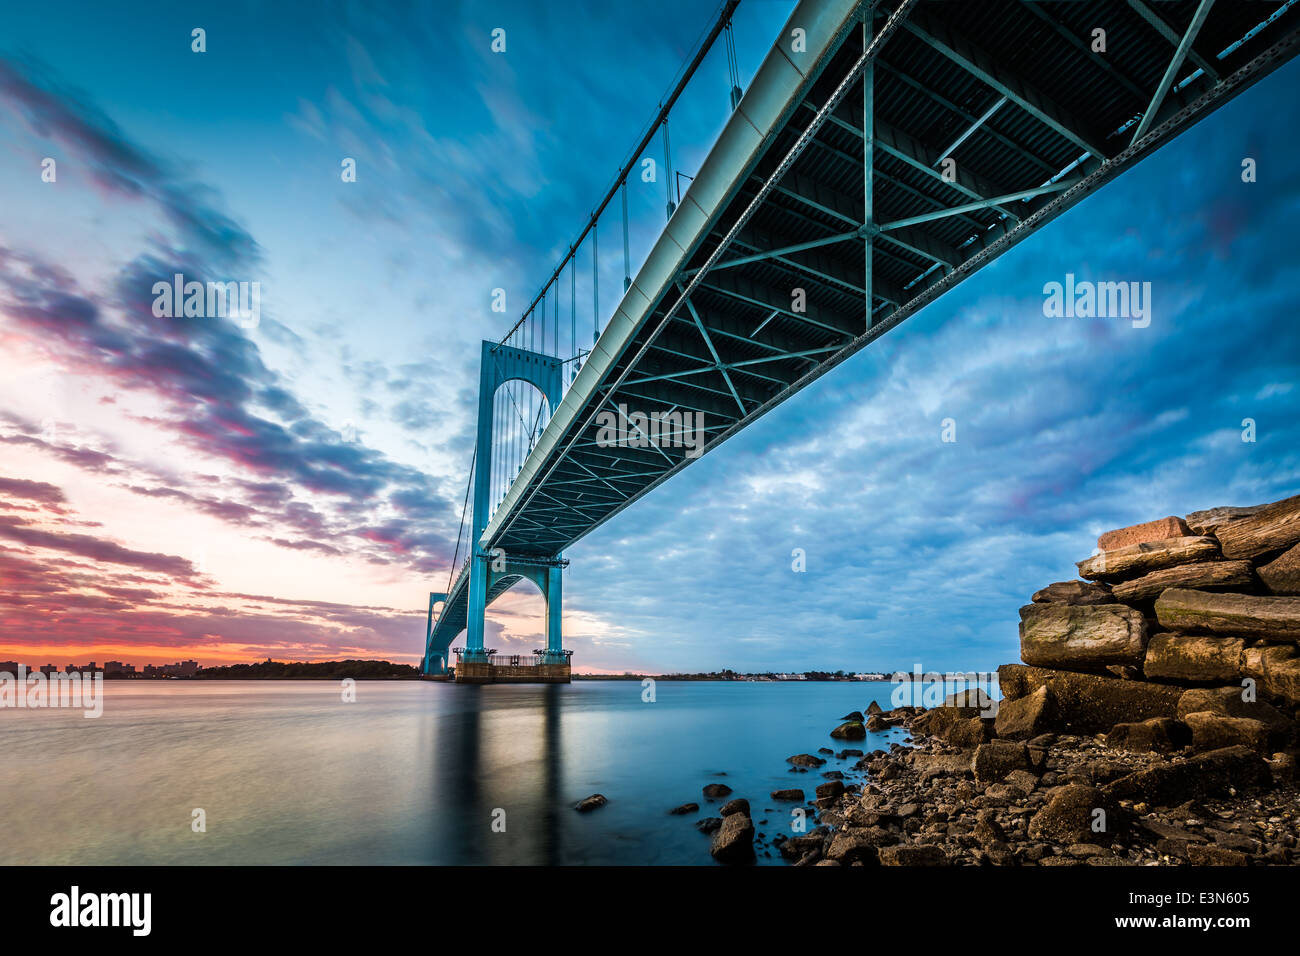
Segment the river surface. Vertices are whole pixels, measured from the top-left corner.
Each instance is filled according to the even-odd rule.
[[[894,684],[859,682],[657,682],[651,702],[639,681],[581,681],[570,685],[472,686],[416,681],[356,683],[355,702],[346,702],[339,682],[320,681],[107,682],[102,717],[87,720],[79,710],[0,710],[0,816],[6,825],[0,864],[710,864],[709,841],[694,825],[720,806],[701,797],[704,784],[725,783],[751,802],[756,827],[769,838],[791,829],[791,805],[771,802],[770,790],[800,786],[811,799],[821,772],[792,773],[786,757],[824,747],[874,749],[905,737],[900,729],[846,744],[828,737],[840,716],[876,701],[890,710]],[[572,805],[594,792],[606,795],[608,806],[579,814]],[[667,811],[689,801],[701,804],[700,812],[673,817]],[[849,770],[854,760],[830,758],[823,770]],[[201,810],[205,832],[195,832],[196,810]]]

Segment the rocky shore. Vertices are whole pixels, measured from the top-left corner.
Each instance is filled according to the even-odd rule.
[[[1300,496],[1251,508],[1219,508],[1103,533],[1095,554],[1077,564],[1080,579],[1047,585],[1020,612],[1021,662],[998,667],[999,701],[973,689],[949,696],[939,708],[904,707],[844,715],[830,736],[856,742],[900,726],[911,736],[886,748],[821,750],[788,758],[793,775],[819,773],[820,783],[770,792],[758,826],[772,822],[773,837],[755,826],[747,799],[732,799],[698,825],[712,834],[711,853],[720,863],[751,863],[758,852],[800,865],[1291,865],[1300,863],[1300,794],[1296,772],[1300,723],[1300,504]],[[715,786],[705,799],[729,797]]]

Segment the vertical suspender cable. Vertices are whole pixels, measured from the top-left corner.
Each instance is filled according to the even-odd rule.
[[[630,256],[628,210],[627,189],[627,183],[626,178],[622,184],[623,241],[625,275],[624,280],[624,291],[627,292],[630,287]]]
[[[593,283],[593,347],[599,336],[599,302],[598,279],[598,223],[592,227],[592,249]]]
[[[663,133],[665,164],[664,172],[667,198],[666,208],[667,212],[667,218],[670,219],[675,209],[675,205],[673,201],[672,168],[670,139],[668,118],[666,116],[663,122]]]
[[[729,19],[725,28],[725,46],[727,55],[729,75],[731,83],[730,98],[733,111],[737,108],[742,97],[742,93],[739,82],[738,56],[737,57],[731,21]]]

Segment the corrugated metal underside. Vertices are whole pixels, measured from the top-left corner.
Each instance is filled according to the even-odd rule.
[[[1166,98],[1155,122],[1168,127],[1142,151],[1128,150],[1134,121],[1147,107],[1198,7],[1197,1],[993,2],[920,2],[884,47],[874,69],[873,223],[885,223],[1041,187],[1091,152],[1093,158],[1060,178],[1094,177],[1098,186],[1277,65],[1223,83],[1268,50],[1279,63],[1293,53],[1298,11],[1290,9],[1222,59],[1219,54],[1266,19],[1280,4],[1220,1],[1213,6],[1177,79],[1211,68]],[[865,306],[866,242],[860,237],[708,272],[690,298],[660,330],[664,315],[679,302],[676,288],[656,303],[573,428],[618,402],[640,412],[702,412],[711,448],[1000,252],[1012,242],[1055,215],[1095,188],[1091,179],[1079,193],[1052,193],[888,230],[872,240],[872,316]],[[600,447],[593,423],[572,444],[566,434],[493,542],[508,552],[557,554],[690,461],[683,448]],[[858,81],[721,257],[721,262],[852,232],[864,222],[863,83]],[[861,27],[852,28],[821,74],[801,91],[782,128],[750,170],[705,239],[682,264],[681,285],[701,267],[864,50]],[[1107,53],[1090,52],[1094,28],[1106,30]],[[944,181],[942,159],[956,160],[957,181]],[[898,3],[876,4],[874,29]],[[806,312],[793,307],[796,287],[806,294]],[[609,385],[627,373],[610,402]]]

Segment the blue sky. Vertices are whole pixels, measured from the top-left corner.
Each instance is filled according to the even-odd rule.
[[[505,331],[490,290],[506,288],[511,322],[574,237],[714,12],[705,4],[310,4],[57,4],[0,11],[0,335],[2,345],[0,557],[10,580],[0,653],[73,660],[104,653],[225,659],[420,655],[425,594],[445,583],[471,447],[479,341]],[[610,670],[988,668],[1017,657],[1016,610],[1038,586],[1068,578],[1107,528],[1222,504],[1252,504],[1300,492],[1296,222],[1300,168],[1291,63],[578,544],[568,554],[565,630],[577,664]],[[259,328],[155,326],[141,312],[140,285],[174,268],[263,283]],[[1152,323],[1044,317],[1042,287],[1065,277],[1152,282]],[[728,82],[720,46],[695,80],[672,126],[675,165],[693,173],[725,118]],[[542,600],[524,584],[490,612],[492,646],[531,649],[540,640]],[[793,4],[745,0],[735,22],[742,79],[749,79]],[[632,182],[634,265],[663,226],[663,185]],[[603,313],[613,311],[623,265],[612,234],[601,243]],[[57,159],[58,183],[40,182],[41,158]],[[190,29],[206,29],[208,53],[190,52]],[[340,182],[341,158],[357,159],[357,183]],[[1257,160],[1258,182],[1241,182],[1242,158]],[[805,549],[808,572],[791,571],[791,549]],[[495,27],[506,29],[507,53],[490,52]],[[943,419],[955,420],[957,442],[940,441]],[[1256,442],[1241,441],[1243,418],[1256,421]]]

